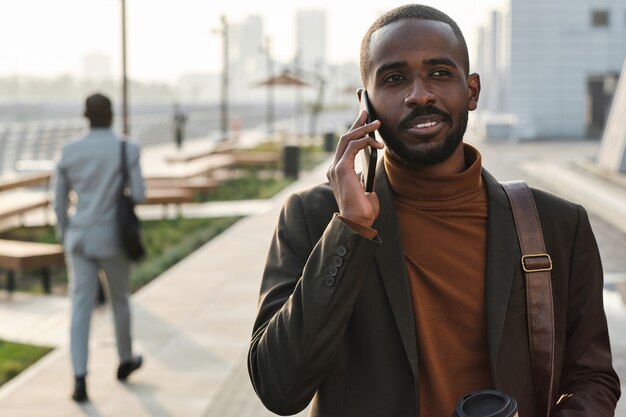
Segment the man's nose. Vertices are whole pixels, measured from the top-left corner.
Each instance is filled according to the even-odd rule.
[[[405,97],[405,104],[410,107],[418,106],[425,107],[428,105],[433,105],[436,101],[436,96],[433,92],[428,83],[420,79],[416,79],[411,85],[410,89]]]

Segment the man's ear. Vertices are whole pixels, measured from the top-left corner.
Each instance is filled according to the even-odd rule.
[[[363,91],[365,91],[365,89],[363,88],[358,88],[356,91],[357,97],[359,102],[360,102]]]
[[[468,76],[468,89],[469,93],[468,102],[468,109],[471,111],[475,110],[477,107],[481,89],[480,77],[477,73],[473,73]]]

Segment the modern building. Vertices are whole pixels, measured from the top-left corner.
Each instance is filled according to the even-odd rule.
[[[626,0],[505,0],[501,9],[493,12],[488,22],[479,32],[477,50],[473,70],[481,74],[482,85],[479,118],[486,127],[494,127],[493,134],[515,138],[576,138],[599,137],[605,122],[622,64],[626,55]]]
[[[259,101],[263,99],[265,91],[255,85],[266,77],[266,55],[264,51],[264,29],[262,17],[256,15],[251,15],[241,22],[228,24],[228,32],[229,102],[244,102]]]
[[[296,56],[298,66],[307,71],[320,73],[325,71],[327,66],[327,23],[326,12],[323,10],[298,10],[296,14]]]

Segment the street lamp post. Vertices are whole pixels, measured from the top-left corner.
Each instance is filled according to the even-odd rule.
[[[229,81],[228,76],[228,58],[229,54],[228,49],[228,25],[226,17],[222,14],[221,19],[222,28],[213,30],[213,32],[222,36],[223,48],[222,67],[221,90],[221,140],[227,140],[228,138],[228,93],[228,85]]]
[[[128,92],[127,71],[126,48],[126,11],[125,0],[121,0],[121,4],[122,48],[122,126],[124,135],[129,135],[128,112]]]
[[[269,135],[273,135],[274,131],[274,93],[273,84],[268,84],[267,89],[267,106],[266,115],[267,131]],[[273,76],[273,61],[271,53],[271,41],[269,37],[266,40],[266,44],[263,50],[265,52],[267,61],[266,60],[267,68],[267,77],[269,78]]]
[[[298,138],[304,133],[304,127],[300,130],[301,126],[299,122],[302,115],[302,92],[301,85],[296,85],[295,90],[295,103],[294,126],[294,136]],[[293,71],[296,76],[300,76],[300,50],[297,50],[294,59],[294,64]],[[303,121],[305,119],[302,117]]]
[[[221,16],[221,20],[223,29],[223,60],[222,83],[222,95],[221,110],[222,116],[221,121],[222,139],[225,140],[228,138],[228,72],[228,61],[229,57],[228,48],[228,24],[225,16]]]

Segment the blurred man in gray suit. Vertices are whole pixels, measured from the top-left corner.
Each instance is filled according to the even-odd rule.
[[[121,246],[116,217],[116,209],[122,186],[121,163],[121,139],[111,129],[113,116],[111,101],[103,94],[93,94],[86,99],[84,116],[90,121],[90,130],[87,135],[64,146],[55,173],[55,192],[54,207],[57,218],[57,232],[64,245],[69,273],[71,301],[71,356],[75,379],[74,391],[72,397],[77,402],[88,401],[85,378],[87,371],[88,345],[91,314],[96,302],[99,272],[104,272],[112,305],[118,353],[120,362],[116,376],[121,382],[142,365],[142,356],[132,354],[129,300],[129,283],[130,263]],[[136,144],[128,142],[126,151],[128,176],[133,198],[137,203],[144,199],[144,183],[140,167],[140,149]],[[71,191],[76,195],[75,213],[69,218],[68,212]]]

